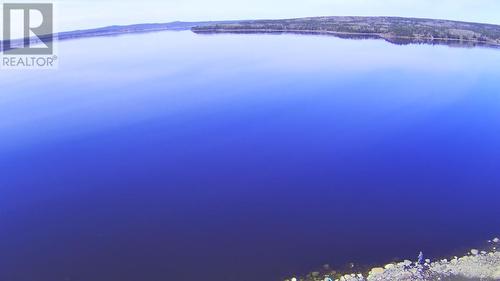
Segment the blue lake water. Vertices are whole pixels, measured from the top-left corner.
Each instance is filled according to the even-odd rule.
[[[469,49],[422,45],[397,46],[378,40],[344,40],[330,37],[291,35],[197,35],[190,32],[155,33],[59,42],[59,69],[54,71],[0,71],[0,281],[162,281],[166,280],[249,281],[274,281],[295,273],[304,274],[328,263],[334,267],[353,262],[359,264],[382,264],[397,258],[412,258],[421,250],[428,256],[447,256],[500,234],[500,51],[482,48]]]

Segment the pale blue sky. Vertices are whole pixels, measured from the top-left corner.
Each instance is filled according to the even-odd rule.
[[[282,18],[336,15],[391,16],[403,16],[436,18],[493,23],[500,24],[500,0],[162,0],[146,0],[140,1],[124,0],[92,1],[72,0],[58,0],[58,30],[70,30],[78,28],[86,28],[117,24],[125,24],[155,22],[167,22],[177,20],[193,21],[206,20]]]

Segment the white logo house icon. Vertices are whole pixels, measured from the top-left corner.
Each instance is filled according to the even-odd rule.
[[[36,3],[32,4],[18,3],[3,4],[3,51],[7,51],[11,55],[49,55],[53,54],[53,4],[49,3]]]

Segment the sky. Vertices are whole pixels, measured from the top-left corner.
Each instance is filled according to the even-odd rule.
[[[57,13],[56,26],[57,31],[64,31],[112,25],[118,25],[140,23],[165,22],[180,20],[185,21],[259,19],[289,18],[298,17],[347,15],[360,16],[397,16],[448,19],[500,24],[500,0],[494,0],[140,0],[91,0],[87,1],[77,0],[56,0]]]

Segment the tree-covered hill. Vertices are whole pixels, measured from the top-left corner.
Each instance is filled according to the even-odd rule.
[[[500,26],[498,25],[441,20],[393,17],[314,17],[312,18],[305,18],[278,20],[264,20],[244,21],[236,23],[223,23],[193,27],[192,30],[197,33],[235,33],[258,32],[272,33],[281,32],[327,34],[343,36],[367,36],[383,38],[389,41],[405,40],[436,41],[449,41],[472,42],[495,45],[500,45]]]

